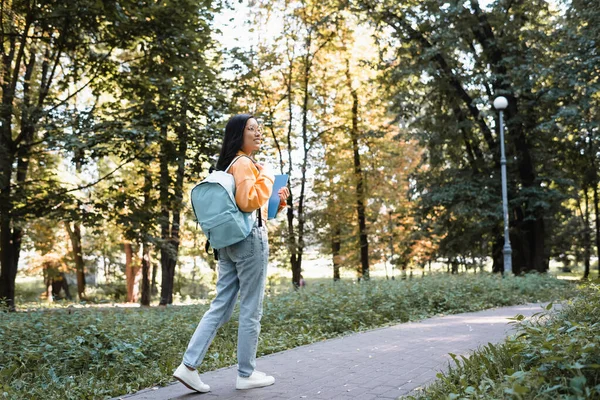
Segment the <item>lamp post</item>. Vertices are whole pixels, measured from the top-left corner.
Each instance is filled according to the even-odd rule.
[[[493,105],[495,109],[499,111],[500,142],[501,148],[501,167],[502,189],[503,212],[504,226],[504,245],[503,249],[504,263],[504,269],[503,273],[512,273],[512,257],[511,259],[512,252],[509,235],[508,203],[507,196],[507,180],[506,163],[504,139],[503,112],[508,107],[508,102],[506,98],[501,95],[494,100]]]

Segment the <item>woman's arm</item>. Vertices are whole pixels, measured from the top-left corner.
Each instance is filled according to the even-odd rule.
[[[247,212],[251,212],[258,209],[267,203],[272,192],[274,180],[273,174],[264,169],[260,164],[254,164],[248,157],[243,157],[233,164],[230,170],[234,177],[236,184],[236,202],[241,211]]]

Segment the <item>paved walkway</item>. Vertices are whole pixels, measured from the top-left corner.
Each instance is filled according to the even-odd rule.
[[[436,373],[446,369],[450,360],[448,353],[467,354],[481,345],[502,341],[512,328],[507,319],[521,313],[527,317],[541,310],[541,304],[530,304],[440,317],[382,328],[316,343],[259,358],[257,362],[257,368],[276,377],[276,383],[269,387],[244,391],[235,391],[236,366],[201,374],[203,381],[211,386],[211,393],[196,394],[177,382],[162,388],[153,388],[120,398],[129,400],[204,399],[356,399],[395,399],[435,380]]]

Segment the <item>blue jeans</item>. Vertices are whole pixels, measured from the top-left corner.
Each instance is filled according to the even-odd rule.
[[[208,310],[204,315],[196,329],[189,343],[182,362],[189,367],[195,368],[200,365],[218,329],[230,319],[239,293],[240,301],[240,306],[237,351],[238,365],[238,375],[242,377],[249,377],[254,370],[262,310],[269,251],[266,226],[260,227],[256,224],[247,238],[240,242],[219,250],[217,293]]]

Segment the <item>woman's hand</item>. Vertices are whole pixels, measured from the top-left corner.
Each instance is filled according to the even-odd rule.
[[[290,191],[289,191],[288,187],[281,187],[283,188],[279,189],[278,193],[280,200],[281,203],[285,202],[290,195]]]

